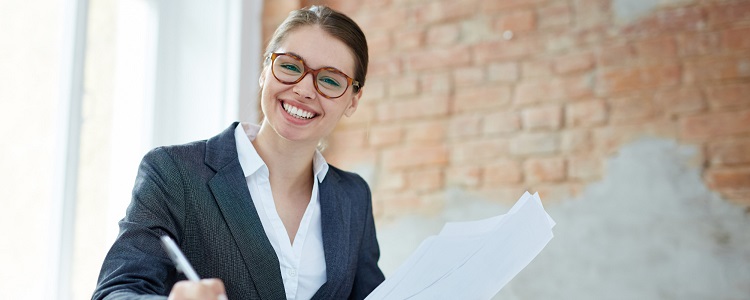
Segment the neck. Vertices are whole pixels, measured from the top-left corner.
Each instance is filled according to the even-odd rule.
[[[253,143],[254,147],[269,169],[269,179],[273,185],[284,189],[289,188],[303,188],[307,189],[312,187],[313,161],[313,156],[316,150],[317,143],[302,141],[291,141],[283,138],[276,134],[273,129],[264,122],[261,126],[260,130]]]

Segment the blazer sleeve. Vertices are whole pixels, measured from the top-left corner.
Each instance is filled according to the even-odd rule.
[[[125,216],[119,223],[120,229],[119,235],[105,258],[92,299],[165,299],[177,279],[177,273],[169,258],[162,248],[160,242],[160,237],[165,234],[171,236],[179,245],[185,212],[183,181],[179,169],[165,149],[157,148],[147,154],[141,162],[132,195],[132,199]]]
[[[384,276],[378,265],[378,261],[380,256],[379,245],[377,240],[373,214],[372,211],[372,203],[371,192],[366,182],[364,182],[367,196],[367,210],[365,214],[364,230],[360,250],[357,267],[351,294],[348,299],[363,299],[373,291],[378,285],[384,281]]]

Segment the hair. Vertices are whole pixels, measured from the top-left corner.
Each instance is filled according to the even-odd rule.
[[[363,32],[357,24],[349,17],[328,7],[315,5],[307,8],[292,11],[276,30],[270,40],[266,48],[264,55],[264,66],[268,66],[270,54],[277,50],[284,41],[288,34],[299,28],[306,26],[318,26],[326,32],[343,43],[348,46],[355,60],[355,73],[353,79],[359,82],[359,88],[353,87],[355,93],[365,85],[365,80],[368,64],[368,48],[365,36]]]

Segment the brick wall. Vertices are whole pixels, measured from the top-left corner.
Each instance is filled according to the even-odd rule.
[[[618,148],[642,136],[657,136],[696,146],[703,150],[694,165],[702,169],[704,183],[729,201],[750,206],[750,1],[664,1],[633,18],[633,11],[607,0],[507,0],[503,1],[399,0],[340,1],[266,1],[265,16],[266,36],[285,17],[289,9],[323,2],[348,14],[361,25],[367,36],[371,53],[370,70],[359,109],[352,118],[344,119],[331,137],[326,155],[331,163],[362,173],[372,185],[377,217],[387,219],[407,213],[433,213],[440,210],[450,189],[460,189],[493,201],[514,201],[525,190],[538,191],[543,199],[551,201],[577,195],[587,184],[601,179],[607,166],[604,160],[617,153]]]

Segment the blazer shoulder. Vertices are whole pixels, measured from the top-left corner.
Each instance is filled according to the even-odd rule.
[[[329,175],[333,175],[336,179],[341,181],[344,184],[363,184],[367,186],[367,183],[359,174],[349,171],[342,170],[334,166],[329,164]]]
[[[168,159],[178,165],[190,164],[198,162],[203,163],[206,149],[206,139],[189,143],[177,145],[160,146],[152,149],[144,155],[143,161],[160,161]]]

